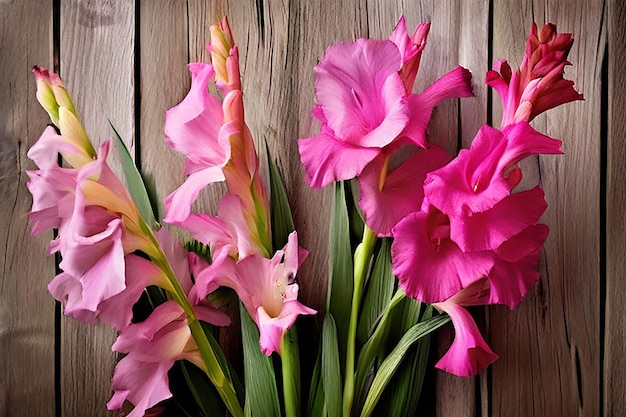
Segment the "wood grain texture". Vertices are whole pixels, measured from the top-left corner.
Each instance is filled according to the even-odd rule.
[[[624,302],[626,298],[626,282],[625,278],[626,264],[626,185],[626,126],[624,112],[626,108],[626,82],[622,68],[626,58],[626,3],[615,0],[608,3],[608,59],[606,77],[608,95],[607,111],[607,135],[606,212],[606,279],[605,348],[603,360],[604,380],[604,415],[613,417],[626,415],[626,379],[623,372],[626,367],[626,310]]]
[[[0,108],[0,213],[2,217],[0,224],[0,245],[2,252],[0,266],[0,416],[53,416],[55,411],[54,367],[55,313],[54,301],[47,292],[46,285],[54,275],[54,257],[44,257],[52,233],[45,233],[35,238],[31,237],[25,213],[30,212],[32,201],[26,186],[28,178],[24,170],[37,168],[26,156],[27,151],[35,142],[43,131],[47,122],[47,115],[35,98],[35,80],[31,72],[32,65],[52,67],[52,1],[27,0],[19,2],[0,2]],[[26,20],[31,26],[28,30],[24,30],[23,25]]]
[[[91,1],[61,1],[61,15],[60,72],[75,103],[79,116],[91,139],[97,145],[113,134],[109,126],[110,119],[133,154],[134,116],[134,46],[135,27],[134,0],[95,0]],[[111,348],[116,336],[115,330],[103,325],[87,325],[65,318],[62,322],[61,356],[62,410],[64,416],[100,416],[111,415],[104,406],[111,396],[110,382],[116,358]],[[121,170],[114,147],[108,161],[114,171],[120,174]]]
[[[490,50],[494,59],[507,58],[514,68],[520,64],[530,23],[555,22],[559,31],[576,33],[567,74],[585,96],[585,101],[567,104],[532,122],[538,130],[563,140],[565,155],[534,157],[523,163],[525,188],[541,181],[550,206],[542,220],[552,229],[541,255],[541,279],[516,311],[497,306],[486,311],[486,338],[501,358],[478,379],[462,379],[435,372],[437,416],[626,416],[626,307],[626,256],[626,188],[626,120],[626,82],[620,68],[626,59],[626,6],[620,0],[524,0],[382,0],[317,1],[273,0],[180,0],[62,0],[61,4],[60,70],[90,136],[97,143],[110,136],[109,118],[134,152],[137,139],[139,161],[149,183],[154,184],[158,202],[182,183],[183,156],[169,150],[163,141],[164,112],[184,98],[191,80],[185,64],[195,61],[210,62],[205,46],[209,39],[209,25],[228,15],[240,53],[246,116],[266,171],[264,142],[281,165],[301,242],[311,253],[299,272],[302,301],[322,311],[325,304],[328,254],[327,229],[332,190],[312,190],[305,182],[296,139],[318,135],[320,125],[310,114],[315,102],[313,69],[331,44],[360,37],[387,38],[401,14],[405,14],[409,31],[425,19],[433,24],[414,91],[420,91],[459,63],[473,71],[476,98],[446,101],[435,110],[429,129],[429,139],[455,154],[459,146],[467,147],[480,125],[490,117],[499,126],[500,98],[493,93],[490,116],[484,79]],[[54,303],[45,288],[54,275],[54,259],[43,257],[50,236],[30,237],[24,214],[31,208],[24,169],[34,169],[25,152],[39,137],[48,119],[35,100],[35,84],[29,69],[35,64],[53,67],[52,0],[0,0],[0,195],[2,266],[0,289],[0,416],[55,416]],[[116,357],[110,350],[116,332],[103,326],[89,326],[62,318],[60,346],[61,416],[110,416],[104,405],[111,395],[109,384]],[[195,209],[213,214],[226,187],[217,185],[202,193]],[[441,334],[439,349],[443,352],[454,334],[451,328]],[[112,165],[119,172],[114,155]]]
[[[503,307],[492,307],[489,318],[491,347],[502,356],[493,366],[490,392],[492,415],[523,416],[595,416],[599,413],[600,308],[599,244],[600,240],[600,135],[601,67],[605,30],[603,26],[603,5],[599,2],[526,2],[494,2],[493,59],[508,58],[514,68],[520,64],[526,35],[533,20],[540,25],[549,22],[557,23],[559,32],[574,32],[576,37],[569,59],[574,65],[566,70],[567,77],[575,81],[577,89],[585,95],[585,102],[572,103],[550,111],[533,123],[537,129],[553,137],[564,139],[564,156],[543,156],[527,162],[523,169],[534,172],[544,189],[550,206],[542,220],[552,228],[540,262],[541,279],[515,312],[509,312]]]

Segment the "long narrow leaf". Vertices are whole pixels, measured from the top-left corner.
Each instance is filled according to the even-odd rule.
[[[359,320],[357,336],[361,344],[365,342],[371,330],[373,325],[382,313],[386,306],[392,298],[396,280],[392,272],[391,256],[390,249],[391,248],[390,239],[383,239],[373,270],[364,295],[364,299]]]
[[[264,355],[261,351],[259,345],[259,333],[256,325],[249,315],[243,304],[240,303],[243,351],[244,357],[244,377],[246,390],[245,395],[245,412],[247,416],[262,417],[279,417],[281,413],[278,394],[273,366],[270,358]]]
[[[321,349],[320,349],[313,371],[309,393],[308,413],[307,415],[311,417],[326,417],[325,401],[321,373]]]
[[[369,417],[372,413],[385,388],[393,376],[411,346],[423,337],[431,333],[445,324],[449,321],[449,316],[437,316],[427,320],[416,324],[407,331],[398,344],[387,358],[382,363],[372,383],[364,405],[361,417]]]
[[[267,156],[269,168],[270,188],[270,196],[272,235],[272,242],[274,250],[282,248],[287,242],[289,235],[295,228],[287,196],[283,178],[277,165],[271,155],[266,143]]]
[[[342,382],[340,370],[337,335],[335,321],[332,315],[328,313],[324,316],[322,335],[322,377],[328,415],[330,417],[341,417],[342,413]]]
[[[155,212],[150,200],[145,184],[137,168],[131,155],[116,129],[111,122],[109,122],[114,134],[114,137],[120,158],[128,190],[141,215],[146,222],[152,229],[156,229],[158,225],[154,214]]]
[[[373,333],[363,347],[360,353],[357,361],[355,391],[357,398],[359,398],[369,372],[375,358],[382,349],[393,322],[391,314],[400,303],[406,297],[402,290],[398,290],[386,308],[384,313]]]
[[[345,347],[347,342],[353,287],[353,262],[350,241],[350,230],[344,185],[342,182],[336,182],[335,189],[334,204],[331,219],[329,247],[330,259],[330,273],[328,287],[329,291],[327,305],[327,311],[335,317],[339,346]],[[345,349],[340,349],[339,355],[343,373],[345,361]]]

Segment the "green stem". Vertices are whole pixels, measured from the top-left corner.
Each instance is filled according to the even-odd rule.
[[[356,339],[358,316],[363,287],[370,261],[377,238],[373,231],[365,225],[363,235],[362,241],[357,248],[354,255],[354,286],[348,334],[346,356],[346,366],[344,390],[343,401],[343,417],[350,417],[354,395],[355,381],[355,361]]]
[[[152,261],[164,272],[167,277],[171,287],[169,292],[173,300],[180,305],[187,316],[188,323],[193,337],[197,345],[206,367],[206,372],[210,380],[214,385],[229,411],[235,417],[244,417],[244,413],[239,402],[232,382],[225,374],[208,340],[200,322],[197,318],[192,305],[176,277],[160,245],[148,225],[142,222],[141,227],[145,233],[149,236],[156,250],[155,254],[151,255]]]
[[[297,340],[297,333],[294,324],[284,335],[281,342],[281,349],[280,354],[281,358],[285,413],[286,417],[297,417],[301,414],[299,413],[300,391],[300,378],[299,355]]]

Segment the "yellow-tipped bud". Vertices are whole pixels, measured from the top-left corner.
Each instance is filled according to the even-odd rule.
[[[56,74],[44,68],[35,66],[32,71],[36,78],[37,86],[37,98],[41,105],[48,113],[53,124],[58,128],[63,139],[72,145],[78,152],[65,153],[61,152],[69,164],[76,168],[81,166],[93,159],[97,156],[84,128],[78,119],[74,105],[60,77]]]

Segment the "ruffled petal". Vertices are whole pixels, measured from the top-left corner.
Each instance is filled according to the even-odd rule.
[[[455,337],[453,342],[446,354],[439,360],[435,366],[440,369],[458,376],[472,377],[478,374],[499,357],[488,347],[469,312],[451,299],[442,303],[435,304],[435,307],[444,311],[451,317],[455,332]]]
[[[419,151],[408,159],[401,165],[387,174],[381,191],[379,185],[382,169],[387,169],[384,167],[386,155],[380,156],[366,167],[358,178],[360,194],[359,205],[364,215],[367,225],[379,236],[391,236],[391,230],[395,224],[408,214],[420,210],[424,196],[423,185],[427,173],[439,168],[447,163],[450,159],[449,155],[440,148],[431,145],[428,149]]]
[[[307,180],[312,187],[321,188],[332,182],[350,179],[359,175],[365,167],[369,163],[381,153],[380,148],[365,148],[348,144],[323,133],[314,138],[298,139],[299,153],[307,174]]]
[[[504,242],[536,222],[549,206],[545,200],[543,191],[539,186],[530,190],[510,195],[506,197],[489,210],[464,217],[450,217],[450,236],[464,252],[486,250],[495,250]]]
[[[208,167],[223,166],[230,157],[230,152],[228,141],[220,140],[219,132],[223,122],[223,115],[222,106],[218,99],[208,93],[208,84],[214,74],[213,66],[207,64],[199,63],[193,63],[188,65],[192,76],[191,87],[189,93],[181,103],[166,112],[165,125],[166,143],[173,149],[185,155],[189,159]]]
[[[446,221],[446,217],[435,209],[427,214],[423,212],[411,213],[397,224],[392,231],[394,238],[391,250],[392,254],[393,272],[398,278],[401,287],[408,296],[427,303],[440,302],[449,298],[458,292],[462,288],[487,275],[494,263],[493,254],[488,251],[482,251],[465,253],[444,233],[449,227]]]

